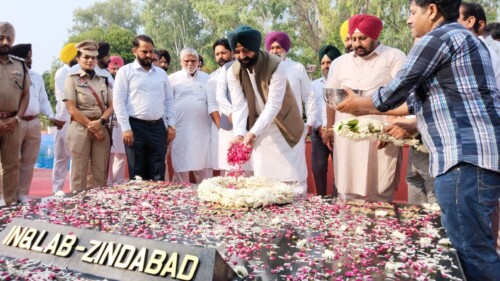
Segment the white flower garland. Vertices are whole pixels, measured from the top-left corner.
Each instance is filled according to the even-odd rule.
[[[384,125],[380,120],[364,119],[355,119],[343,120],[334,125],[334,130],[338,136],[342,136],[354,141],[369,140],[373,141],[378,140],[384,142],[390,142],[398,146],[410,145],[420,152],[429,153],[427,149],[420,139],[420,135],[418,134],[411,138],[396,139],[388,134],[383,132]]]
[[[209,179],[205,179],[198,187],[198,196],[200,200],[217,203],[227,207],[238,208],[257,208],[274,204],[284,204],[293,202],[295,196],[294,187],[281,182],[261,177],[214,177]]]

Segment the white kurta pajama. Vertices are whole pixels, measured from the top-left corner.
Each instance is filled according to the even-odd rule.
[[[175,181],[186,181],[185,174],[190,171],[201,171],[197,183],[203,179],[210,176],[212,163],[211,162],[210,149],[211,125],[212,121],[208,111],[208,99],[206,91],[206,85],[210,75],[198,70],[194,76],[189,75],[186,71],[181,70],[169,76],[172,85],[176,115],[176,137],[172,143],[171,154]],[[181,180],[178,173],[185,173]]]
[[[254,74],[249,72],[250,77],[255,95],[256,105],[256,110],[259,116],[254,125],[250,130],[256,137],[252,154],[252,164],[255,176],[260,176],[287,182],[299,182],[302,186],[299,187],[304,190],[304,186],[307,176],[307,169],[305,155],[305,141],[299,141],[292,149],[289,145],[279,130],[274,120],[281,108],[285,94],[287,77],[285,64],[281,63],[273,74],[269,87],[268,98],[266,105],[260,96],[256,83]],[[248,112],[248,108],[241,84],[235,77],[231,68],[227,74],[229,88],[231,95],[233,110],[233,115],[234,135],[246,135],[246,131]],[[304,128],[303,138],[305,136],[307,128]]]
[[[218,107],[217,98],[216,100],[217,83],[220,71],[220,67],[219,69],[211,73],[206,87],[208,107],[208,113],[211,114],[215,112],[219,112]],[[211,126],[210,148],[211,164],[212,169],[219,170],[221,169],[219,163],[218,157],[219,157],[218,153],[219,143],[219,129],[216,125],[212,119]]]
[[[304,102],[305,105],[307,121],[306,120],[306,125],[310,126],[314,126],[318,109],[317,109],[315,97],[313,90],[311,81],[304,66],[301,64],[290,59],[291,58],[286,58],[283,62],[286,68],[288,81],[291,89],[294,94],[301,116],[303,113],[303,109],[302,105]]]
[[[334,165],[335,183],[339,193],[343,193],[348,198],[361,198],[378,201],[392,201],[392,194],[398,183],[401,164],[401,147],[389,144],[381,150],[377,150],[375,141],[363,141],[355,142],[343,137],[336,136],[334,146]],[[368,57],[359,57],[352,52],[338,58],[331,76],[327,83],[327,87],[334,88],[351,87],[349,88],[363,90],[362,95],[368,95],[376,89],[388,83],[396,74],[402,66],[405,58],[404,52],[380,44]],[[335,112],[335,123],[352,118],[363,118],[379,120],[387,123],[389,116],[379,115],[369,115],[362,117],[356,117],[346,113]]]
[[[71,68],[69,65],[65,64],[55,72],[55,85],[56,107],[56,113],[54,118],[60,121],[65,121],[65,123],[61,130],[56,130],[54,134],[54,159],[52,175],[52,189],[53,193],[63,190],[65,179],[68,173],[68,163],[70,160],[70,152],[68,147],[68,143],[66,131],[70,120],[68,112],[64,102],[62,101],[64,97],[64,85],[66,77],[71,72]]]

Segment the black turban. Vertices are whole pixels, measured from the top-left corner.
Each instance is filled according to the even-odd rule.
[[[332,61],[334,60],[342,54],[340,52],[335,46],[331,45],[325,45],[321,47],[318,53],[319,53],[319,59],[320,63],[325,54],[326,55],[327,55],[330,60]]]
[[[110,44],[109,43],[101,42],[102,43],[98,43],[99,47],[98,50],[98,54],[97,59],[100,59],[108,55],[109,55],[110,48]]]
[[[239,43],[247,49],[254,52],[259,52],[262,39],[261,33],[257,30],[256,30],[251,27],[244,25],[238,27],[233,31],[227,33],[227,37],[232,51],[234,51],[236,47],[237,43]]]
[[[30,44],[18,44],[16,45],[15,45],[11,48],[10,53],[12,55],[23,59],[27,57],[29,52],[32,50],[32,45]]]

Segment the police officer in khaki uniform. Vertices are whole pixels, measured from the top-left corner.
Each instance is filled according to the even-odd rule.
[[[15,31],[13,26],[7,22],[0,22],[0,159],[2,167],[3,193],[5,204],[10,205],[17,202],[17,191],[19,179],[19,155],[20,151],[19,132],[19,124],[28,106],[29,100],[29,87],[31,83],[28,72],[23,60],[8,54],[15,39]],[[4,202],[0,202],[0,206],[4,204]]]
[[[78,192],[87,188],[87,170],[90,159],[92,169],[93,187],[102,187],[107,185],[107,172],[110,150],[110,134],[105,125],[113,112],[112,101],[112,94],[105,76],[100,75],[95,72],[96,60],[98,53],[98,44],[91,40],[85,40],[77,44],[77,61],[81,68],[78,72],[71,74],[66,78],[64,92],[64,101],[71,117],[71,121],[67,130],[68,144],[72,156],[71,175],[71,192]]]

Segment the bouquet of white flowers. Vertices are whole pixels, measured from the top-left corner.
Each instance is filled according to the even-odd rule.
[[[336,133],[340,136],[348,138],[354,141],[369,140],[377,140],[379,135],[383,129],[383,123],[377,120],[359,119],[352,119],[350,120],[343,120],[334,125],[334,129]]]
[[[428,153],[428,151],[421,139],[421,135],[417,134],[410,138],[397,139],[387,133],[383,132],[384,125],[380,120],[360,119],[350,119],[348,120],[342,120],[334,125],[334,130],[338,136],[342,136],[354,141],[369,140],[378,140],[384,142],[390,142],[398,146],[408,145],[414,147],[418,151]]]

